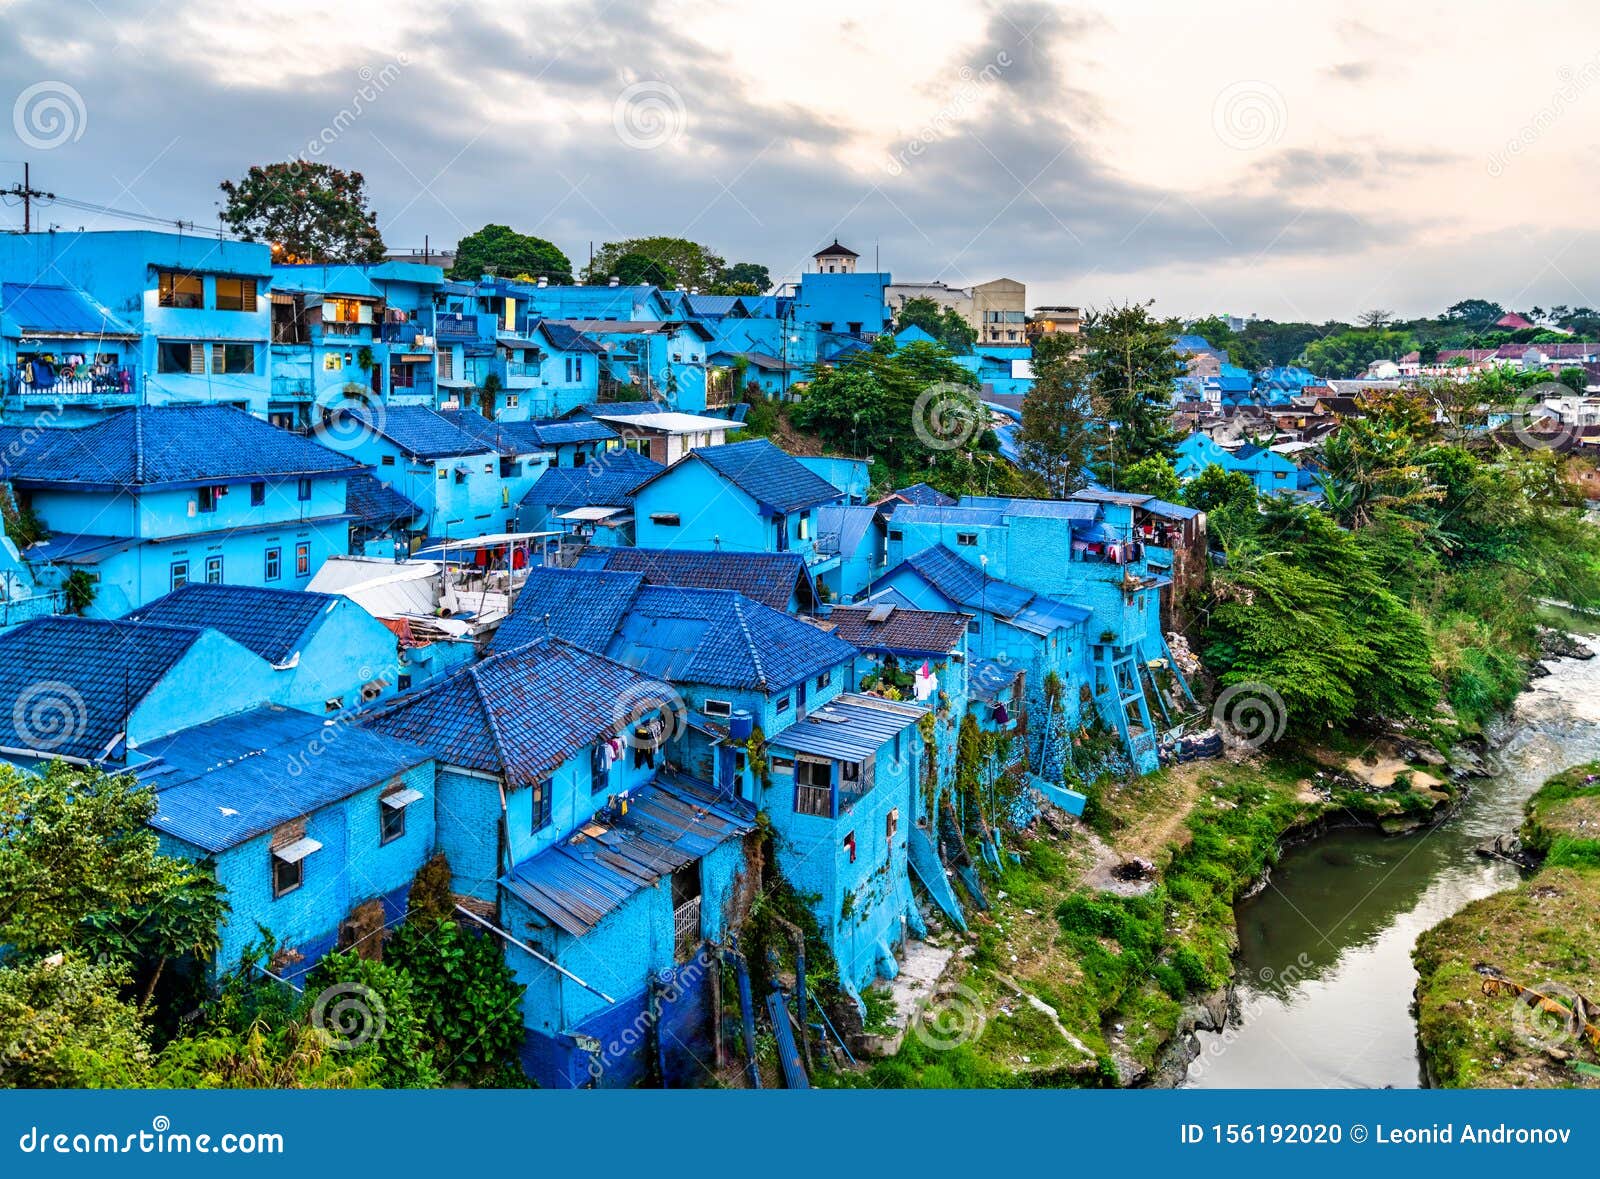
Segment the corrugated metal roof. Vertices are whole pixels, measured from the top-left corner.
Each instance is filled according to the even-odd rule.
[[[818,552],[827,555],[838,554],[846,558],[853,557],[863,540],[874,527],[879,518],[878,510],[874,506],[833,504],[820,506],[817,510],[816,528]]]
[[[158,792],[158,810],[150,825],[209,852],[218,852],[385,781],[431,759],[431,753],[413,743],[366,731],[347,720],[334,721],[278,706],[265,706],[142,744],[140,753],[161,763],[161,772],[147,776]]]
[[[139,333],[107,308],[82,291],[64,286],[5,283],[0,285],[0,323],[4,323],[7,335],[80,336],[138,339]]]
[[[771,746],[851,762],[859,762],[876,753],[898,734],[916,725],[919,719],[929,711],[925,708],[866,695],[845,693],[768,739]]]
[[[581,830],[516,866],[500,881],[503,887],[568,934],[585,935],[632,896],[677,869],[700,859],[721,844],[754,830],[754,812],[740,801],[719,796],[710,786],[681,774],[663,771],[650,782],[630,793],[627,814],[603,825],[599,835]]]

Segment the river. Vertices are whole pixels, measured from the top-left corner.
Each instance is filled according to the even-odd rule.
[[[1600,756],[1600,663],[1599,659],[1550,661],[1550,675],[1535,680],[1498,728],[1493,776],[1473,781],[1471,795],[1449,820],[1415,837],[1387,838],[1366,830],[1340,830],[1285,852],[1265,889],[1238,906],[1240,940],[1235,1017],[1223,1033],[1199,1033],[1200,1054],[1190,1066],[1185,1088],[1418,1087],[1423,1083],[1411,1004],[1417,979],[1410,958],[1417,936],[1471,901],[1516,884],[1516,868],[1476,856],[1474,848],[1485,839],[1518,828],[1526,800],[1554,772]]]

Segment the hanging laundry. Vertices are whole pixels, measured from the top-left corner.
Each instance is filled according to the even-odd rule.
[[[1000,725],[1005,725],[1009,723],[1009,714],[1004,704],[996,702],[993,707],[993,718],[996,723]]]
[[[938,688],[938,682],[936,674],[931,670],[929,663],[925,660],[916,673],[913,687],[914,699],[918,702],[926,701],[934,695]]]

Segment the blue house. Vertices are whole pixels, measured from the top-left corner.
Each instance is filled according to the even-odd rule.
[[[794,297],[793,319],[816,325],[819,331],[869,337],[886,330],[892,321],[886,290],[893,280],[887,272],[856,272],[857,255],[836,241],[813,256],[819,270],[803,274]]]
[[[77,569],[88,573],[96,589],[92,613],[113,618],[191,582],[301,589],[328,557],[348,549],[347,481],[361,469],[352,458],[270,425],[242,410],[217,406],[124,409],[82,429],[41,429],[8,448],[11,481],[20,503],[32,509],[50,532],[22,554],[43,585],[58,584]]]
[[[464,414],[453,417],[423,406],[394,406],[343,410],[318,429],[316,434],[371,469],[374,475],[421,509],[423,534],[430,539],[457,539],[497,533],[514,527],[513,489],[522,495],[549,463],[542,452],[516,454],[523,446],[476,414],[474,419],[491,427],[487,436],[483,430],[463,428]]]
[[[514,611],[495,637],[496,650],[511,648],[531,635],[550,633],[604,653],[673,688],[681,736],[673,748],[675,762],[700,781],[731,784],[723,789],[768,814],[775,829],[779,869],[800,893],[814,897],[813,910],[840,963],[845,987],[852,991],[893,970],[893,954],[916,919],[909,892],[901,817],[912,814],[912,785],[920,781],[921,740],[914,729],[926,709],[847,692],[857,650],[824,630],[760,605],[734,592],[645,585],[641,575],[592,570],[531,569]],[[761,765],[753,760],[750,742],[758,729],[766,742]]]
[[[14,707],[0,710],[0,757],[26,768],[51,758],[120,768],[131,750],[184,728],[270,702],[278,688],[273,669],[257,655],[214,630],[67,616],[37,619],[0,634],[0,690]]]
[[[77,425],[92,421],[108,409],[131,405],[140,389],[141,333],[83,291],[62,285],[0,283],[0,377],[5,411],[15,416],[28,414],[52,424]]]
[[[425,525],[424,513],[418,505],[366,470],[352,476],[347,483],[346,509],[350,527],[350,553],[364,556],[391,557],[411,552],[413,536],[420,541]]]
[[[1199,475],[1207,466],[1216,465],[1226,471],[1238,471],[1249,475],[1259,494],[1268,496],[1296,490],[1300,485],[1300,471],[1293,461],[1281,454],[1252,444],[1244,444],[1230,450],[1220,445],[1208,435],[1197,431],[1184,438],[1177,446],[1174,467],[1180,479],[1186,481]]]
[[[824,563],[816,551],[816,512],[822,505],[843,503],[843,493],[767,440],[756,440],[697,449],[635,489],[636,537],[642,547],[712,549],[739,552],[800,552],[813,567]]]
[[[890,563],[900,554],[909,557],[934,545],[943,545],[977,573],[1091,612],[1084,625],[1091,692],[1103,720],[1118,732],[1140,770],[1154,769],[1158,758],[1157,720],[1169,720],[1169,701],[1188,696],[1188,687],[1173,663],[1161,626],[1163,590],[1171,585],[1171,557],[1152,552],[1134,518],[1135,505],[1123,502],[1054,501],[964,497],[956,507],[898,506],[889,526]],[[1079,682],[1067,678],[1067,698],[1074,698]],[[1033,698],[1039,686],[1030,676],[1029,695]],[[1157,683],[1156,671],[1171,679],[1170,684]],[[1064,721],[1074,722],[1070,707]]]
[[[87,307],[42,314],[26,296],[21,318],[42,321],[18,326],[57,332],[109,309],[113,340],[103,349],[83,335],[69,352],[54,354],[59,362],[80,356],[88,376],[78,377],[79,361],[71,359],[72,381],[62,391],[63,411],[70,405],[76,417],[87,412],[173,404],[237,406],[265,418],[269,404],[270,283],[272,270],[268,245],[153,231],[92,231],[0,235],[0,275],[12,286],[66,289],[87,301]],[[39,339],[40,345],[67,342],[57,336]],[[19,338],[18,348],[30,351],[35,345]],[[137,341],[125,340],[125,328],[138,335]]]
[[[1045,682],[1052,674],[1060,680],[1059,706],[1070,729],[1081,723],[1079,697],[1092,678],[1086,629],[1093,614],[1086,606],[1046,596],[994,576],[983,562],[965,560],[951,549],[941,544],[917,551],[885,574],[880,583],[888,594],[870,601],[904,601],[919,609],[970,614],[969,643],[975,659],[1009,670],[1003,681],[1009,688],[1021,671],[1023,696],[1002,694],[992,700],[990,708],[975,713],[984,727],[997,732],[1017,732],[1023,710],[1042,718],[1047,714]],[[975,687],[990,687],[996,670],[973,668],[970,678]]]
[[[129,613],[128,621],[216,630],[262,658],[273,668],[278,683],[271,697],[275,702],[311,713],[336,713],[384,698],[410,685],[412,673],[392,631],[349,599],[337,595],[270,588],[191,583]]]
[[[618,448],[605,452],[579,465],[547,467],[518,503],[516,527],[521,530],[565,532],[578,542],[605,547],[632,545],[634,539],[633,488],[666,468],[661,464],[631,450]]]
[[[798,462],[836,487],[845,497],[847,503],[857,505],[866,503],[871,487],[869,460],[826,455],[822,456],[794,456]]]
[[[726,790],[667,769],[665,747],[678,726],[665,685],[594,652],[541,633],[369,716],[372,730],[425,744],[438,754],[438,844],[453,866],[457,890],[498,914],[511,966],[524,987],[525,1068],[543,1084],[632,1083],[649,1066],[638,1044],[613,1044],[613,1036],[649,1007],[652,979],[694,960],[702,940],[722,938],[722,916],[745,860],[739,838],[752,828],[749,812]]]
[[[842,692],[768,738],[769,779],[762,784],[761,806],[774,827],[780,869],[799,893],[813,898],[811,908],[839,964],[841,986],[855,995],[874,981],[898,975],[896,956],[910,934],[925,932],[911,892],[908,847],[911,823],[918,810],[924,748],[917,726],[927,709],[870,695]]]
[[[818,579],[830,600],[846,602],[854,600],[868,591],[875,577],[880,576],[887,566],[886,518],[876,506],[832,504],[817,509],[818,556],[824,560],[819,566]]]
[[[264,929],[277,947],[274,970],[293,982],[328,952],[382,936],[382,929],[403,919],[409,885],[434,848],[434,764],[430,753],[412,743],[274,705],[232,715],[144,743],[129,768],[157,792],[157,813],[151,820],[165,854],[212,862],[229,906],[212,970],[221,974],[236,966],[246,948],[261,942]]]
[[[432,405],[437,397],[429,321],[435,293],[444,281],[440,268],[401,262],[387,262],[375,265],[278,265],[273,268],[272,309],[272,421],[287,428],[306,428],[342,405],[372,401]]]

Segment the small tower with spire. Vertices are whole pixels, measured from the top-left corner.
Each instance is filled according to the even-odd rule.
[[[819,273],[841,273],[848,274],[855,273],[859,254],[842,245],[836,237],[831,244],[813,255]]]

